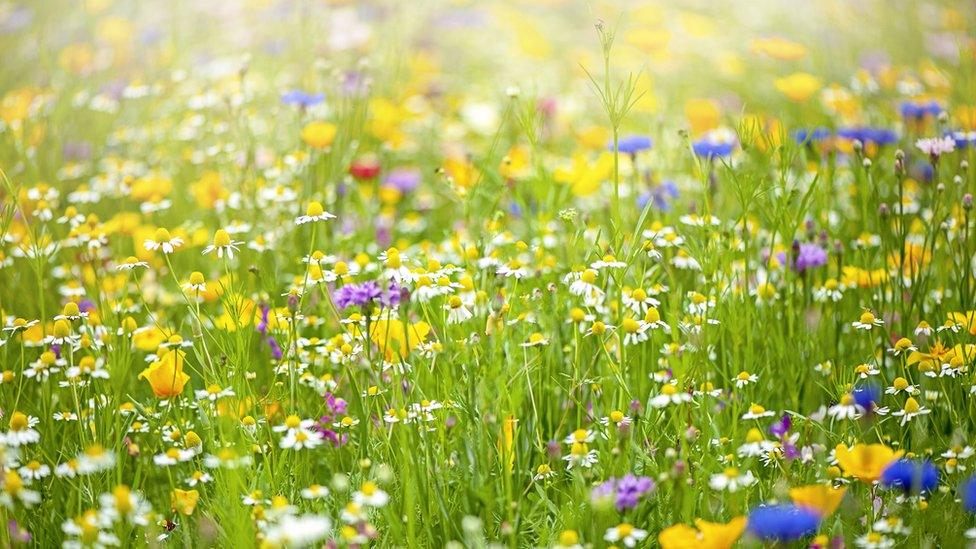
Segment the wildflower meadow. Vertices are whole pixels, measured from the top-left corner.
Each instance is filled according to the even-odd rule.
[[[651,0],[0,0],[0,547],[170,547],[637,548],[662,549],[972,547],[976,537],[976,3],[957,0],[675,1]]]

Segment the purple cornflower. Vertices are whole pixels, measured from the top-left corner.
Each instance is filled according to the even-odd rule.
[[[616,507],[619,511],[636,507],[640,499],[651,492],[654,488],[655,484],[650,477],[642,476],[638,477],[631,474],[626,474],[618,483],[616,489],[617,494]]]
[[[769,432],[780,439],[782,446],[784,457],[789,460],[797,459],[801,455],[794,442],[789,436],[789,431],[792,425],[791,417],[788,414],[784,414],[781,419],[773,423],[769,428]]]
[[[597,486],[591,492],[591,500],[595,501],[607,498],[614,498],[614,505],[619,512],[636,507],[639,503],[641,498],[652,492],[655,486],[654,482],[650,477],[638,476],[629,473],[618,480],[613,477]]]
[[[266,335],[268,326],[268,316],[270,308],[267,304],[261,302],[260,308],[261,314],[260,321],[256,327],[256,330],[263,335]]]
[[[326,439],[333,443],[334,447],[339,447],[345,444],[348,438],[346,434],[340,434],[331,429],[332,422],[340,416],[345,414],[347,408],[347,404],[345,400],[334,396],[331,392],[327,392],[323,397],[326,404],[326,412],[319,420],[317,427]]]
[[[827,263],[828,257],[826,250],[814,243],[801,243],[798,248],[793,268],[797,272],[802,273],[810,269],[821,267]]]
[[[382,306],[389,308],[397,306],[401,301],[406,300],[408,295],[406,290],[400,286],[395,281],[391,281],[387,291],[380,296],[380,302]]]
[[[791,418],[788,414],[784,414],[780,420],[772,424],[769,429],[769,432],[773,435],[781,438],[788,434],[792,423]]]
[[[351,306],[363,306],[381,297],[382,291],[376,281],[368,281],[360,284],[347,284],[335,291],[333,297],[336,306],[342,309],[345,309]]]
[[[420,170],[413,168],[396,168],[388,173],[384,179],[384,184],[394,188],[405,194],[410,192],[420,185],[422,178]]]
[[[273,359],[277,361],[283,357],[283,352],[281,348],[273,336],[268,336],[266,340],[267,343],[270,348]]]

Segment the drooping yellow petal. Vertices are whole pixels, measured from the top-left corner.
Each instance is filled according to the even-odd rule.
[[[846,487],[837,488],[824,484],[815,484],[791,489],[789,493],[791,499],[796,505],[814,510],[823,516],[828,516],[834,513],[839,506],[846,492]]]

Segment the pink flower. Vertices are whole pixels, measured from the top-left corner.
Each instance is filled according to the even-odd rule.
[[[916,147],[923,152],[933,157],[938,157],[942,154],[949,153],[955,150],[955,141],[949,136],[939,138],[924,138],[916,141]]]

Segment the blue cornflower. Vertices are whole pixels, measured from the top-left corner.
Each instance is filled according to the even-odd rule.
[[[281,99],[284,104],[297,105],[301,107],[306,108],[316,105],[324,101],[325,97],[325,93],[310,93],[297,89],[286,92],[282,95]]]
[[[845,128],[838,130],[838,136],[843,138],[860,141],[865,144],[872,143],[876,145],[888,145],[897,142],[897,134],[891,130],[882,128],[860,127],[854,127],[852,128]]]
[[[816,532],[820,524],[821,516],[814,511],[791,504],[781,504],[779,505],[763,505],[754,509],[749,513],[747,521],[747,531],[761,540],[776,541],[793,541],[810,535]]]
[[[930,491],[938,485],[939,474],[935,466],[930,462],[902,458],[893,462],[884,469],[880,478],[881,485],[890,489],[899,489],[908,494],[912,493],[916,494]]]
[[[902,117],[907,118],[914,118],[918,119],[927,116],[938,116],[943,110],[939,103],[935,101],[922,102],[906,101],[899,104],[899,111]]]
[[[854,388],[851,393],[856,404],[866,410],[872,410],[875,404],[880,400],[881,394],[880,387],[873,383],[868,383]]]
[[[730,156],[736,144],[736,140],[735,136],[732,132],[720,130],[713,130],[704,135],[702,138],[692,143],[692,148],[695,155],[704,158],[709,159],[717,157],[726,157]]]
[[[629,135],[618,140],[618,150],[623,153],[631,154],[635,154],[641,151],[652,149],[653,143],[649,137],[637,135]],[[613,149],[613,144],[611,141],[608,145],[608,149],[612,151]]]
[[[679,193],[677,186],[673,181],[666,180],[650,191],[642,194],[638,196],[637,201],[638,209],[642,210],[646,206],[648,202],[653,202],[654,207],[664,212],[671,211],[671,203],[674,198],[678,197]]]
[[[831,133],[829,129],[821,127],[809,129],[800,129],[794,132],[794,140],[798,143],[806,143],[808,142],[813,143],[821,141],[829,137]]]
[[[956,148],[961,149],[967,148],[971,145],[976,144],[976,131],[957,131],[949,134],[954,140]]]
[[[961,484],[959,490],[961,496],[964,509],[971,513],[976,513],[976,475],[970,477]]]

